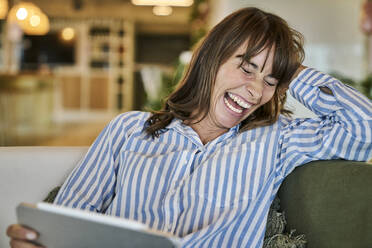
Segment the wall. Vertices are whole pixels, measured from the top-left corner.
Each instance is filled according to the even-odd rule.
[[[304,34],[306,55],[305,64],[319,69],[326,72],[337,71],[345,75],[358,79],[363,78],[366,68],[364,54],[364,37],[359,28],[360,7],[363,1],[359,0],[299,0],[216,0],[216,4],[212,5],[211,23],[214,24],[223,18],[227,14],[240,7],[255,6],[277,14],[287,20],[290,25],[299,31]]]
[[[215,0],[212,6],[210,24],[213,25],[219,21],[225,16],[233,11],[242,7],[255,6],[276,14],[282,17],[293,27],[305,36],[305,48],[306,56],[304,64],[328,73],[333,72],[337,72],[348,77],[359,80],[364,77],[367,71],[365,42],[365,38],[359,28],[360,8],[364,0],[261,0]]]

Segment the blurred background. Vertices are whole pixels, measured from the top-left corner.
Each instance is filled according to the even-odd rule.
[[[126,111],[135,110],[157,109],[182,75],[183,69],[190,59],[193,46],[210,28],[231,12],[242,7],[255,6],[279,15],[305,36],[306,65],[331,74],[362,91],[371,98],[372,46],[370,36],[372,29],[372,2],[363,0],[171,0],[36,0],[26,1],[0,0],[0,146],[46,145],[51,146],[89,146],[108,121],[118,114]],[[312,115],[290,98],[289,103],[299,116]]]

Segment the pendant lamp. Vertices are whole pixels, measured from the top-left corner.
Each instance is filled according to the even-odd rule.
[[[23,32],[29,35],[42,35],[46,34],[49,30],[49,20],[47,16],[34,4],[30,2],[20,2],[12,7],[9,12],[7,19],[9,23],[15,23],[20,26]]]

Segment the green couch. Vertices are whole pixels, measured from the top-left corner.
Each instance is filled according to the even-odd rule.
[[[322,161],[312,162],[297,168],[285,179],[278,193],[280,200],[281,209],[284,211],[287,222],[286,230],[296,229],[296,233],[302,233],[306,235],[307,244],[307,248],[372,248],[372,165],[367,163],[341,160],[332,160],[330,161]]]
[[[335,160],[313,162],[297,168],[283,183],[279,191],[280,204],[287,220],[287,233],[296,228],[295,235],[306,234],[307,248],[372,248],[372,165],[356,162]],[[42,201],[48,193],[57,185],[61,185],[67,176],[87,151],[88,147],[0,147],[0,199],[2,200],[0,210],[0,247],[9,247],[9,240],[4,233],[8,225],[16,222],[15,207],[21,202],[35,202]],[[282,231],[281,225],[274,225],[273,229]],[[281,217],[276,212],[273,217]]]

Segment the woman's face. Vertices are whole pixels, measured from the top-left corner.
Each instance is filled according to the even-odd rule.
[[[225,63],[221,65],[217,73],[214,89],[212,93],[210,111],[206,119],[209,121],[212,126],[219,128],[228,129],[238,124],[245,119],[258,108],[268,102],[273,96],[278,83],[278,80],[271,75],[272,71],[273,57],[273,48],[268,48],[251,58],[249,62],[242,62],[243,57],[246,50],[246,44],[242,44],[237,50]]]

